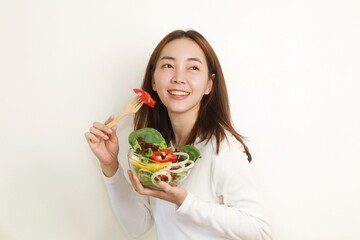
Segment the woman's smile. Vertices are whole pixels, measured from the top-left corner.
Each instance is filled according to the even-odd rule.
[[[168,93],[173,96],[186,96],[190,95],[190,92],[185,91],[181,90],[168,90]]]

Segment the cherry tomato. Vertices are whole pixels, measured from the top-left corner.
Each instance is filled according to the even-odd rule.
[[[153,99],[152,98],[150,94],[144,90],[142,89],[133,89],[136,94],[141,98],[144,103],[153,108],[154,108],[156,101]]]

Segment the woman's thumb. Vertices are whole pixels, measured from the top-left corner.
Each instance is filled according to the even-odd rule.
[[[115,142],[117,143],[118,141],[117,132],[116,134],[117,129],[117,125],[115,125],[111,128],[111,132],[112,133],[108,134],[109,138],[110,141]]]

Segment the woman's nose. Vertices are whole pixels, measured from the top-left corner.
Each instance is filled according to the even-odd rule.
[[[172,79],[172,82],[179,83],[184,83],[185,81],[185,75],[181,70],[177,70],[177,72],[176,70]]]

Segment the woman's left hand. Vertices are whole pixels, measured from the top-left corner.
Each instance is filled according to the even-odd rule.
[[[179,206],[182,204],[185,199],[187,195],[187,191],[184,189],[180,187],[174,187],[169,184],[165,182],[161,182],[160,181],[159,186],[162,190],[163,191],[157,190],[155,190],[143,187],[138,178],[133,174],[131,170],[128,170],[129,177],[132,184],[136,192],[142,195],[146,195],[158,198],[167,201],[171,202]]]

